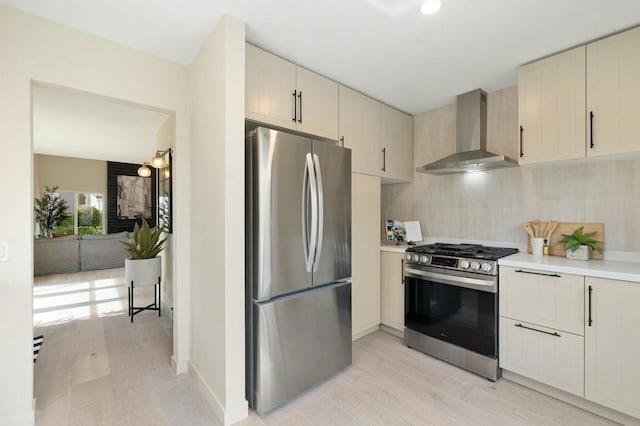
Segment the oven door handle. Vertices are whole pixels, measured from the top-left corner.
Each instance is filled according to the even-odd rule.
[[[497,288],[495,279],[482,279],[443,274],[416,269],[412,268],[405,263],[405,276],[417,279],[421,279],[428,278],[433,282],[467,288],[486,292],[495,293],[497,292]]]

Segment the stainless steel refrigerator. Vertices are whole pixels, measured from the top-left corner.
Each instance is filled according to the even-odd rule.
[[[246,249],[247,399],[260,415],[281,405],[317,384],[331,377],[351,363],[351,151],[331,142],[314,140],[280,131],[260,127],[248,133],[246,143]]]

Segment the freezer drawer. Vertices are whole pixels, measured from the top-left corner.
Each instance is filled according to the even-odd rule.
[[[253,303],[253,323],[254,329],[252,355],[249,368],[249,381],[253,386],[249,396],[250,404],[261,414],[279,406],[303,392],[329,378],[351,364],[352,357],[351,338],[351,283],[346,283],[313,289],[273,302]]]

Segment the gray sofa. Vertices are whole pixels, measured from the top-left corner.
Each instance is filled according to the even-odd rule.
[[[125,241],[129,239],[129,232],[122,232],[106,235],[90,235],[61,237],[50,239],[34,239],[34,275],[42,275],[64,273],[123,267],[125,259],[128,255],[120,241]]]

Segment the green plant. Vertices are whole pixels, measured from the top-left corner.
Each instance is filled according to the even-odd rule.
[[[60,197],[59,193],[57,193],[58,186],[50,188],[46,185],[41,197],[35,199],[35,204],[34,208],[36,221],[40,227],[41,235],[47,238],[52,238],[54,228],[60,224],[66,218],[67,214],[68,205],[65,200]]]
[[[130,241],[122,241],[122,243],[125,247],[125,249],[132,259],[148,259],[156,257],[159,252],[163,250],[166,238],[160,240],[160,238],[162,231],[157,227],[150,228],[145,219],[143,217],[142,222],[142,226],[140,226],[136,223],[133,233],[133,239]]]
[[[566,250],[576,251],[581,245],[585,245],[589,247],[593,252],[603,253],[603,243],[594,239],[596,232],[587,233],[585,234],[582,226],[573,232],[573,234],[562,234],[563,238],[559,240],[557,244],[564,244]]]

